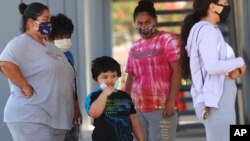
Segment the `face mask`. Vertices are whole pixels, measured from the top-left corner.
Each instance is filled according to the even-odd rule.
[[[116,89],[118,89],[119,85],[120,84],[118,80],[117,80],[114,85],[113,87]]]
[[[37,30],[41,35],[46,36],[51,32],[52,27],[51,22],[42,22],[40,23],[36,21],[36,22],[39,26]]]
[[[99,87],[103,90],[108,86],[104,83],[102,83]]]
[[[155,26],[149,26],[145,27],[137,27],[136,29],[139,34],[144,38],[148,38],[149,37],[153,34],[155,30]]]
[[[220,18],[220,22],[225,22],[231,10],[231,7],[229,5],[225,5],[217,4],[216,5],[224,7],[223,8],[221,12],[221,13],[216,12],[216,14],[218,14]]]
[[[59,48],[62,52],[67,52],[71,47],[72,46],[71,39],[60,39],[58,40],[54,40],[54,42],[55,46]]]
[[[117,80],[113,86],[115,89],[118,89],[119,85],[119,81]],[[108,86],[104,83],[102,83],[99,87],[103,90]]]

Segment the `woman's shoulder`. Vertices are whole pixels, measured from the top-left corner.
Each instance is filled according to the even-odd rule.
[[[142,38],[143,37],[139,38],[134,41],[133,40],[132,46],[134,46],[140,43],[141,41],[142,43],[144,39]]]
[[[178,38],[178,35],[172,32],[164,31],[158,31],[159,33],[158,34],[158,38],[172,39],[174,39]]]
[[[6,48],[10,48],[14,47],[19,46],[19,49],[21,45],[22,47],[25,43],[27,39],[26,40],[27,36],[26,38],[24,34],[22,34],[17,36],[16,36],[13,38],[7,43]]]
[[[158,30],[158,36],[163,36],[167,35],[172,36],[176,36],[178,35],[172,32],[160,30],[159,32]]]
[[[207,38],[207,36],[213,37],[217,37],[218,33],[218,29],[216,28],[219,28],[215,25],[207,21],[201,21],[197,23],[192,27],[191,32],[192,33],[193,33],[200,38],[202,37]]]
[[[194,25],[192,29],[193,30],[203,30],[204,32],[204,30],[208,31],[212,31],[216,30],[217,26],[207,21],[200,21],[195,24]]]
[[[141,44],[142,46],[144,42],[143,38],[142,38],[135,40],[132,44],[130,48],[130,51],[132,51],[136,49],[141,47]]]

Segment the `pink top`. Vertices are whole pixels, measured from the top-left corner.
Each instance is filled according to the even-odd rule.
[[[180,59],[180,54],[178,37],[176,35],[162,31],[159,31],[155,37],[151,39],[144,39],[142,38],[135,42],[130,50],[127,64],[126,68],[126,72],[133,75],[133,81],[131,91],[131,96],[134,102],[136,110],[140,112],[148,112],[153,111],[157,109],[161,109],[165,108],[165,103],[166,99],[169,95],[170,89],[170,84],[172,73],[170,64]]]

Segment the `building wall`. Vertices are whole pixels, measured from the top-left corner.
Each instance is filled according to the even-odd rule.
[[[249,39],[250,29],[250,17],[249,19],[250,13],[249,7],[250,5],[250,1],[248,0],[232,0],[234,5],[234,12],[233,10],[235,17],[236,30],[236,34],[237,50],[238,56],[243,56],[246,63],[248,67],[247,73],[243,76],[243,79],[239,80],[238,80],[240,85],[239,88],[238,103],[239,111],[240,123],[238,124],[250,124],[250,102],[249,104],[250,98],[250,89],[249,85],[250,81],[250,73],[249,69],[250,63],[250,43]]]
[[[0,1],[0,16],[2,20],[1,19],[0,34],[0,52],[2,52],[2,51],[9,40],[20,33],[19,30],[20,24],[20,15],[18,11],[17,6],[18,0],[9,0],[7,1]],[[9,132],[6,125],[3,121],[3,117],[4,107],[8,97],[9,93],[9,89],[8,85],[7,80],[1,73],[0,76],[0,122],[0,134],[1,140],[6,141],[11,141],[10,133]]]
[[[244,94],[243,97],[244,105],[243,103],[244,110],[244,114],[245,124],[250,124],[250,87],[249,88],[250,80],[250,11],[249,7],[250,5],[250,1],[248,0],[243,0],[243,6],[242,4],[243,10],[242,14],[244,18],[243,20],[242,33],[244,35],[242,39],[243,40],[242,47],[243,45],[242,54],[243,55],[245,60],[248,67],[248,69],[247,73],[244,77],[243,82],[243,90]]]
[[[49,7],[52,15],[59,13],[64,13],[70,18],[71,18],[75,27],[72,37],[73,46],[71,50],[74,56],[75,62],[75,67],[77,71],[78,94],[81,110],[83,114],[83,126],[85,131],[90,129],[88,128],[91,124],[91,120],[86,114],[84,106],[85,97],[95,86],[90,74],[90,70],[91,60],[99,56],[106,55],[111,56],[111,35],[110,0],[35,0],[22,0],[27,4],[34,2],[41,2]],[[0,51],[1,53],[8,41],[21,33],[19,29],[20,28],[21,16],[18,10],[18,6],[21,0],[0,0],[0,14],[1,20],[0,33]],[[3,121],[3,113],[5,104],[9,95],[9,89],[7,80],[1,72],[0,75],[0,92],[1,96],[0,103],[0,134],[1,140],[8,141],[12,140],[9,132],[6,125]]]

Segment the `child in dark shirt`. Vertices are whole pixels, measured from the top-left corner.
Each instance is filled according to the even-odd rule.
[[[97,58],[92,61],[92,66],[91,70],[93,79],[95,80],[100,87],[95,91],[91,92],[87,97],[85,105],[87,113],[90,117],[94,118],[94,130],[92,136],[92,141],[133,141],[134,136],[139,141],[144,141],[143,136],[138,118],[137,119],[135,108],[134,110],[134,105],[131,98],[129,94],[123,91],[117,89],[118,83],[118,79],[121,75],[120,65],[117,61],[112,58],[107,56]]]

